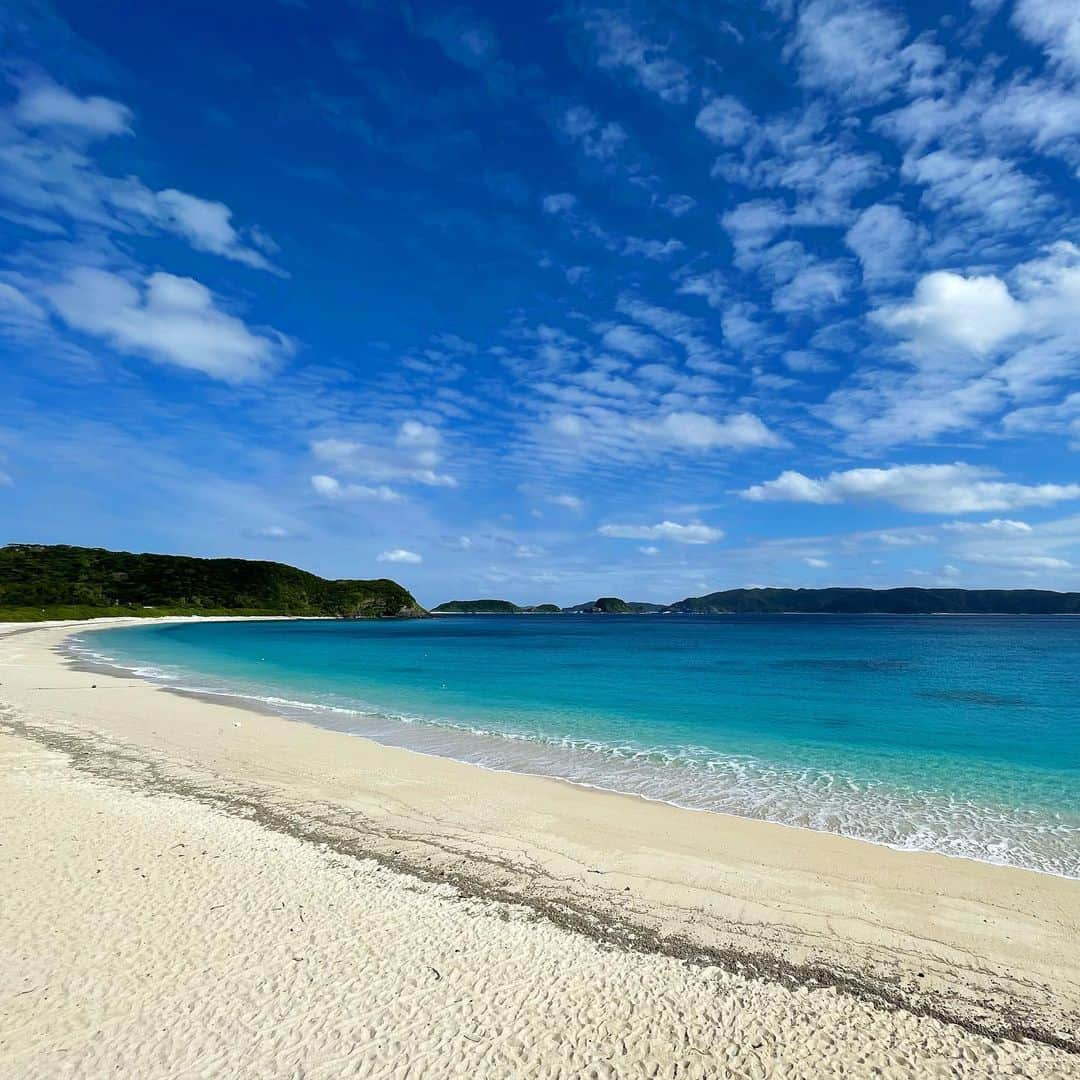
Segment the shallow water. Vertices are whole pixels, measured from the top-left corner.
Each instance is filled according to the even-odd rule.
[[[1067,617],[681,616],[465,616],[390,622],[321,621],[166,624],[81,632],[73,648],[176,686],[255,698],[287,715],[399,745],[503,769],[546,774],[688,806],[823,830],[911,849],[930,850],[1080,877],[1080,620]]]

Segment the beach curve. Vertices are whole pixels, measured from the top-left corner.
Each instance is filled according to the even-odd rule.
[[[357,858],[431,889],[453,890],[458,906],[500,904],[522,914],[528,927],[590,941],[588,947],[668,968],[742,981],[757,993],[799,994],[807,1017],[819,1008],[869,1009],[877,1021],[895,1024],[896,1039],[938,1024],[951,1040],[981,1040],[968,1075],[1001,1055],[1041,1054],[1038,1076],[1076,1065],[1078,999],[1077,883],[955,859],[890,851],[851,840],[688,811],[531,777],[492,773],[241,709],[166,693],[144,682],[76,672],[53,651],[72,627],[51,627],[1,639],[3,728],[25,755],[63,761],[72,781],[119,799],[145,793],[248,826],[355,867]],[[734,1029],[719,1023],[712,1037],[727,1047]]]

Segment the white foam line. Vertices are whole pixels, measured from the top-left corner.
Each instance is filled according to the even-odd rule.
[[[406,729],[415,724],[428,731],[444,731],[478,739],[539,746],[566,753],[597,753],[629,764],[640,763],[642,758],[659,755],[658,768],[730,766],[734,781],[745,779],[747,770],[755,766],[772,778],[784,776],[784,770],[746,754],[704,763],[687,759],[668,750],[619,747],[592,740],[577,740],[568,736],[559,740],[517,732],[504,732],[409,714],[394,714],[373,707],[350,708],[214,686],[202,686],[182,681],[194,674],[126,664],[114,657],[91,650],[80,638],[71,637],[58,650],[70,659],[93,663],[162,684],[165,689],[216,697],[270,708],[287,719],[302,722],[322,714],[389,721]],[[345,731],[349,734],[427,756],[449,758],[496,773],[526,775],[556,780],[581,787],[678,807],[685,810],[757,820],[814,833],[834,835],[899,851],[929,853],[997,866],[1018,868],[1072,880],[1080,879],[1080,851],[1075,870],[1066,871],[1039,864],[1037,854],[1021,843],[1017,851],[1025,861],[1012,861],[983,853],[950,850],[943,844],[951,837],[931,835],[925,843],[903,843],[840,828],[820,828],[770,814],[741,812],[738,808],[701,806],[674,796],[658,796],[640,788],[620,788],[618,778],[606,777],[602,783],[559,772],[536,772],[523,762],[512,766],[496,765],[451,745],[432,750],[398,742],[383,734]],[[986,808],[968,803],[971,813],[985,812]],[[289,715],[288,709],[303,712],[303,717]],[[739,776],[737,765],[743,765],[743,776]]]

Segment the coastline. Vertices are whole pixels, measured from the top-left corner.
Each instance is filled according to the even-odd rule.
[[[472,758],[456,749],[430,749],[410,741],[398,742],[380,735],[345,729],[347,736],[439,761],[449,760],[498,775],[529,777],[567,785],[571,787],[669,807],[690,813],[713,815],[725,820],[752,820],[799,832],[836,837],[901,853],[927,854],[994,867],[1016,868],[1080,883],[1080,876],[1043,867],[1018,865],[929,847],[914,847],[875,838],[765,817],[753,817],[735,812],[707,807],[617,786],[611,783],[598,783],[553,772],[537,771],[525,763],[503,766]],[[321,727],[309,715],[330,708],[301,701],[262,697],[241,691],[187,687],[174,684],[158,674],[124,666],[115,660],[84,655],[65,640],[56,647],[57,653],[73,670],[119,678],[143,680],[168,693],[212,704],[223,704],[290,722]]]
[[[756,715],[762,701],[726,697],[733,678],[714,688],[716,696],[678,697],[660,644],[656,679],[647,678],[643,697],[619,695],[626,683],[566,696],[566,672],[556,657],[535,656],[530,637],[520,658],[535,682],[519,699],[485,674],[493,653],[483,648],[441,657],[410,631],[403,650],[380,648],[364,662],[367,633],[354,649],[337,650],[316,624],[295,626],[297,654],[282,655],[272,624],[247,628],[180,627],[176,656],[168,639],[122,629],[118,638],[99,630],[71,636],[62,650],[83,670],[146,679],[169,690],[252,708],[396,747],[512,774],[542,776],[693,810],[753,819],[887,846],[1034,870],[1080,881],[1080,816],[1070,793],[1076,778],[1052,756],[1022,755],[1023,737],[980,748],[988,704],[1028,705],[1048,690],[1010,684],[1006,698],[954,689],[949,665],[901,686],[875,685],[850,712],[828,685],[773,685],[770,700],[785,704],[724,737],[724,725],[741,714]],[[912,709],[889,718],[914,741],[859,736],[877,726],[875,714],[893,691],[909,695]],[[544,700],[549,679],[553,700],[585,715],[599,708],[601,723],[579,724],[571,717],[552,723],[530,715],[528,702]],[[785,653],[786,661],[772,656],[742,658],[742,675],[753,666],[828,669],[832,660]],[[904,630],[911,651],[881,664],[883,671],[922,667],[920,635]],[[1034,716],[1047,742],[1059,731],[1068,749],[1070,714],[1064,701],[1055,718]],[[504,623],[491,642],[500,658],[516,662],[513,628]],[[786,729],[792,713],[800,748],[792,755],[782,740],[758,737]],[[824,721],[809,725],[792,694],[810,695]],[[956,753],[933,749],[937,730],[952,730]],[[220,634],[224,657],[198,659],[198,643],[215,648]],[[633,721],[622,728],[602,721],[606,708]],[[621,662],[613,657],[589,682],[599,685]],[[378,672],[398,673],[399,651],[409,660],[404,680]],[[854,740],[830,740],[832,728],[851,729]],[[848,619],[848,650],[861,647]],[[340,622],[341,641],[350,641],[353,631]],[[845,671],[859,663],[842,658],[834,663]],[[413,677],[430,665],[435,679]],[[928,747],[926,754],[912,756],[909,745]],[[715,742],[708,715],[720,719]],[[1022,773],[1003,763],[1015,754]],[[939,703],[960,701],[955,715]],[[908,620],[879,619],[891,628]]]
[[[255,822],[272,833],[355,861],[358,857],[479,902],[501,904],[655,964],[675,960],[794,992],[831,995],[916,1024],[947,1024],[957,1038],[1031,1038],[1075,1068],[1080,1036],[1080,882],[948,856],[917,853],[777,824],[697,811],[539,776],[499,772],[393,747],[228,703],[170,691],[140,679],[79,672],[54,651],[65,637],[89,625],[0,627],[0,729],[21,742],[64,757],[78,775],[119,790],[159,795]]]

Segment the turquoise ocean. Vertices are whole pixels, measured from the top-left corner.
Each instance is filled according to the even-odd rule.
[[[250,699],[289,717],[397,745],[505,770],[542,774],[703,810],[757,818],[915,850],[933,851],[1080,878],[1080,619],[1066,617],[684,616],[453,616],[409,621],[287,621],[157,624],[81,632],[69,646],[77,656],[132,671],[171,686]]]

